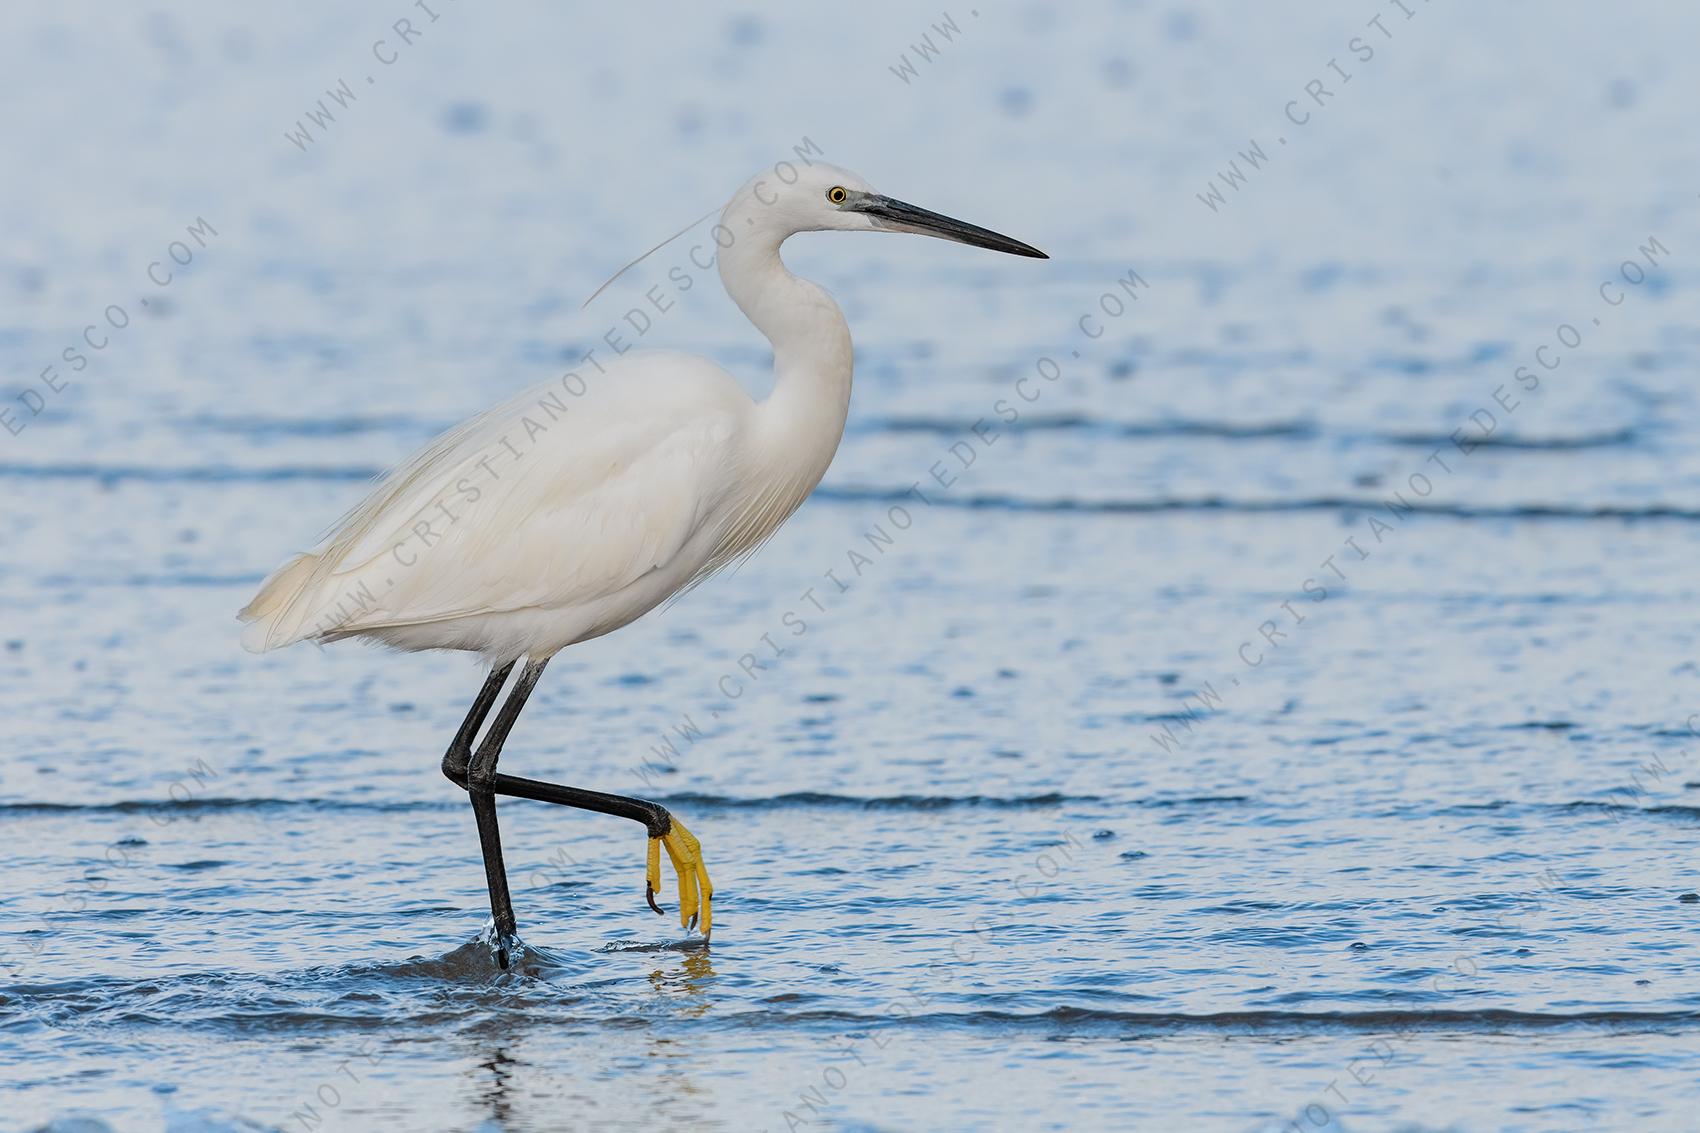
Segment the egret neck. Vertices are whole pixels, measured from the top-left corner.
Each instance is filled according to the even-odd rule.
[[[853,350],[848,324],[834,299],[823,287],[790,273],[780,258],[780,245],[793,230],[752,192],[740,193],[722,214],[721,223],[734,239],[718,252],[718,270],[726,291],[748,319],[770,342],[774,356],[774,383],[771,393],[756,409],[764,453],[785,464],[799,502],[822,478],[843,436],[852,384]]]

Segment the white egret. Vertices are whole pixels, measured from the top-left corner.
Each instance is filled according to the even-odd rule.
[[[842,438],[852,386],[852,342],[846,322],[828,291],[789,272],[779,258],[780,244],[794,233],[819,230],[913,232],[1032,258],[1045,254],[1019,241],[883,196],[847,170],[815,163],[788,185],[772,173],[753,178],[724,206],[717,231],[718,271],[727,293],[773,347],[774,384],[766,400],[753,401],[728,372],[706,359],[673,352],[628,352],[584,378],[575,373],[522,394],[448,431],[393,472],[341,522],[318,552],[294,556],[271,575],[242,613],[244,646],[259,652],[306,640],[370,639],[403,650],[477,651],[492,669],[442,762],[443,773],[469,793],[482,846],[500,961],[505,968],[517,933],[500,847],[494,796],[529,798],[636,820],[647,828],[646,898],[653,909],[660,884],[659,850],[666,847],[678,879],[681,923],[708,936],[712,926],[711,883],[696,838],[657,803],[500,774],[496,767],[504,742],[548,661],[562,648],[614,631],[760,546],[819,484]],[[524,658],[521,676],[475,750],[473,745],[515,665]]]

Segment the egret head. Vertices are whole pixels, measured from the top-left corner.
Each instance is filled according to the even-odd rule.
[[[727,206],[722,221],[735,236],[747,227],[758,227],[782,236],[805,231],[864,231],[916,233],[1031,258],[1048,258],[1045,253],[1021,241],[881,194],[854,172],[822,162],[803,166],[786,163],[749,181]]]
[[[773,254],[785,239],[798,232],[831,230],[916,233],[1027,257],[1049,259],[1044,252],[1013,238],[883,195],[852,171],[824,163],[796,164],[784,161],[747,181],[721,210],[713,238],[724,280],[727,263],[744,261],[751,255]],[[630,269],[715,214],[711,212],[644,253],[615,273],[584,302],[585,308]]]

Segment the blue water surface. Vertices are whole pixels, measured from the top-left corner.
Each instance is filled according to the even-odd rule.
[[[181,0],[123,9],[81,1],[0,13],[0,410],[0,1091],[0,1126],[18,1130],[1173,1129],[1225,1131],[1691,1129],[1700,1091],[1699,696],[1692,624],[1700,537],[1699,287],[1698,16],[1662,2],[1007,3],[934,11],[903,5],[563,5],[534,1],[236,6]],[[1052,253],[1044,264],[911,238],[804,235],[786,257],[839,296],[858,341],[850,431],[821,491],[753,561],[626,630],[561,655],[513,735],[504,771],[660,799],[701,836],[718,891],[707,950],[643,906],[643,834],[620,821],[513,800],[501,805],[525,961],[503,974],[479,939],[488,912],[471,810],[436,765],[481,678],[469,659],[339,647],[243,655],[233,616],[268,570],[357,501],[371,478],[457,419],[606,350],[657,345],[706,352],[765,390],[768,353],[717,287],[702,226],[579,308],[606,276],[761,170],[814,159],[853,167],[886,192],[1009,232]]]

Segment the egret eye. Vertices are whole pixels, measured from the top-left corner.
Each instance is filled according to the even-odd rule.
[[[827,195],[828,200],[834,204],[842,204],[847,198],[847,191],[842,187],[834,187],[828,190]]]

